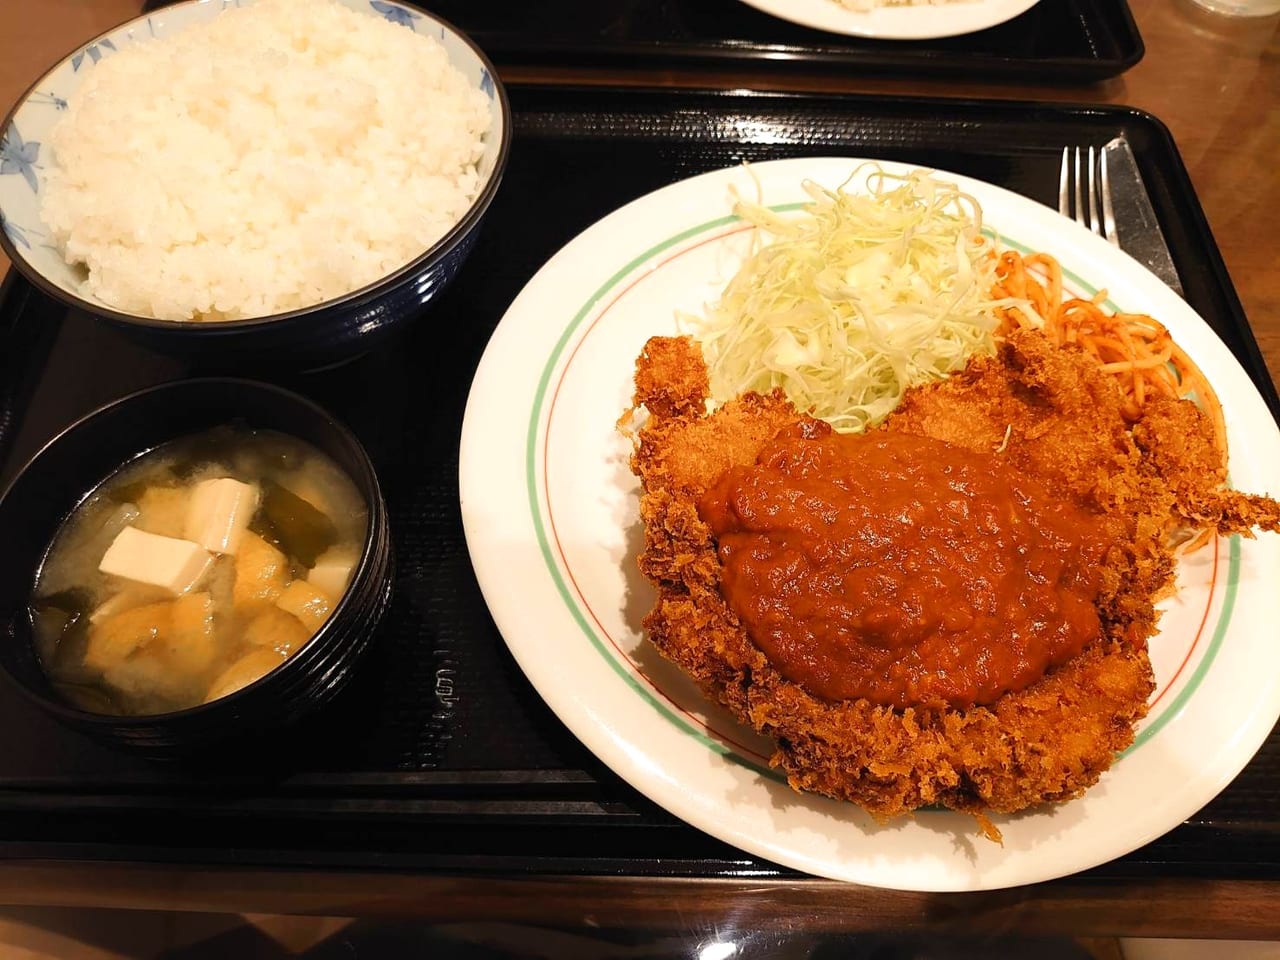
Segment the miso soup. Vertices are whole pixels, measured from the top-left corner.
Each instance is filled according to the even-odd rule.
[[[91,493],[59,528],[38,574],[30,609],[37,653],[56,690],[83,710],[121,715],[145,715],[184,709],[223,697],[259,679],[304,647],[329,617],[349,585],[364,544],[368,522],[367,507],[352,481],[331,459],[303,441],[275,432],[227,426],[165,444],[123,467]]]

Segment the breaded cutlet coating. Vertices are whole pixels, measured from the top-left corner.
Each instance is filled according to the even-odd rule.
[[[1176,563],[1167,535],[1179,523],[1204,518],[1228,533],[1254,523],[1277,527],[1277,503],[1220,490],[1220,477],[1204,467],[1213,446],[1180,437],[1205,431],[1195,406],[1182,401],[1130,430],[1122,416],[1120,391],[1080,352],[1058,348],[1035,332],[1010,336],[995,357],[977,359],[951,379],[912,390],[882,428],[923,435],[1007,458],[1021,470],[1034,471],[1066,496],[1113,519],[1118,540],[1105,559],[1105,585],[1099,606],[1106,636],[1023,691],[1007,693],[991,706],[899,710],[859,700],[825,702],[782,676],[750,638],[720,593],[720,561],[711,532],[698,513],[697,500],[732,465],[751,465],[766,442],[804,417],[780,393],[744,395],[707,414],[707,372],[698,346],[687,338],[652,338],[637,363],[636,399],[651,415],[637,437],[631,468],[642,480],[641,514],[646,535],[639,568],[658,588],[658,601],[644,622],[653,644],[739,719],[776,742],[772,763],[785,771],[792,786],[856,803],[883,820],[935,803],[976,815],[989,836],[999,837],[985,815],[1071,799],[1090,787],[1130,743],[1154,687],[1145,641],[1156,629],[1155,600],[1171,588]]]

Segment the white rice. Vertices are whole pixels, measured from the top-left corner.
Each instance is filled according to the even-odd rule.
[[[226,320],[272,315],[329,300],[382,278],[421,253],[463,216],[480,185],[476,166],[490,120],[489,99],[450,64],[438,41],[378,17],[355,13],[330,0],[260,0],[165,39],[126,44],[94,65],[50,139],[56,163],[48,173],[42,216],[68,262],[87,265],[86,291],[119,311],[166,319]]]

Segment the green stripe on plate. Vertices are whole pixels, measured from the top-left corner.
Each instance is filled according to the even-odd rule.
[[[603,657],[618,676],[671,724],[718,754],[775,781],[784,781],[781,775],[746,758],[678,715],[611,655],[578,604],[556,563],[543,519],[539,500],[536,472],[538,428],[555,368],[574,334],[596,307],[615,287],[647,261],[696,236],[741,220],[737,215],[728,215],[688,228],[638,254],[607,279],[578,310],[560,335],[540,375],[529,421],[526,443],[526,479],[529,506],[540,551],[550,576],[573,619],[599,655]],[[1156,736],[1184,707],[1204,679],[1227,633],[1237,593],[1241,553],[1239,537],[1230,538],[1226,596],[1209,647],[1182,691],[1142,732],[1120,757],[1129,755]],[[1030,246],[985,227],[983,234],[1026,255],[1032,252]],[[1074,285],[1094,297],[1098,289],[1064,267],[1063,274]],[[799,202],[772,206],[772,211],[783,212],[803,208],[807,203]],[[1113,312],[1123,312],[1109,298],[1103,302]]]
[[[575,621],[593,647],[632,690],[637,693],[668,721],[715,752],[766,777],[781,782],[786,780],[775,772],[742,756],[696,727],[670,709],[608,652],[604,643],[592,628],[561,574],[554,557],[541,515],[536,478],[536,458],[538,426],[553,371],[571,337],[604,296],[643,263],[688,239],[718,227],[726,226],[740,219],[735,215],[728,215],[685,230],[641,253],[618,270],[583,304],[562,333],[539,379],[526,441],[526,477],[530,509],[541,554],[559,593]]]

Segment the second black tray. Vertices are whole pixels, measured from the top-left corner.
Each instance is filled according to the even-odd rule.
[[[1116,75],[1135,65],[1144,56],[1144,45],[1126,0],[1042,0],[1026,12],[1002,24],[961,36],[915,41],[865,39],[808,28],[768,15],[737,0],[552,0],[534,3],[511,0],[408,0],[448,20],[473,37],[499,66],[518,64],[566,67],[746,69],[783,76],[799,69],[861,75],[900,75],[919,79],[954,76],[1039,82],[1096,82]],[[153,10],[174,0],[149,0],[143,9]],[[931,16],[925,6],[919,16]]]
[[[1093,82],[1119,74],[1140,61],[1145,48],[1125,0],[1044,0],[1006,23],[961,36],[915,41],[866,39],[808,28],[765,14],[737,0],[553,0],[536,4],[466,0],[422,0],[420,4],[469,32],[499,65],[508,63],[656,68],[688,67],[747,68],[784,75],[799,68],[860,75],[906,75],[916,79],[957,75],[1040,82]],[[919,16],[930,17],[929,8],[921,7]]]
[[[394,603],[352,688],[324,712],[287,734],[272,734],[254,754],[204,758],[196,764],[158,765],[113,752],[59,726],[0,682],[0,856],[220,863],[389,866],[462,872],[727,875],[787,873],[726,847],[655,808],[594,760],[547,709],[509,656],[480,596],[463,539],[458,500],[458,438],[471,377],[493,329],[518,291],[545,260],[582,229],[629,200],[680,178],[749,160],[838,154],[899,160],[950,169],[1052,203],[1062,144],[1096,145],[1124,136],[1133,151],[1189,300],[1239,358],[1276,413],[1280,406],[1180,160],[1164,126],[1147,115],[1123,108],[840,97],[771,96],[525,87],[512,90],[515,134],[509,169],[472,255],[455,283],[401,340],[333,371],[283,378],[351,424],[374,458],[389,503],[398,574]],[[12,274],[0,294],[0,484],[58,429],[105,401],[193,369],[142,349],[89,317],[64,309]],[[1280,877],[1280,737],[1274,736],[1235,783],[1198,816],[1166,837],[1097,871],[1109,877],[1191,875]]]

